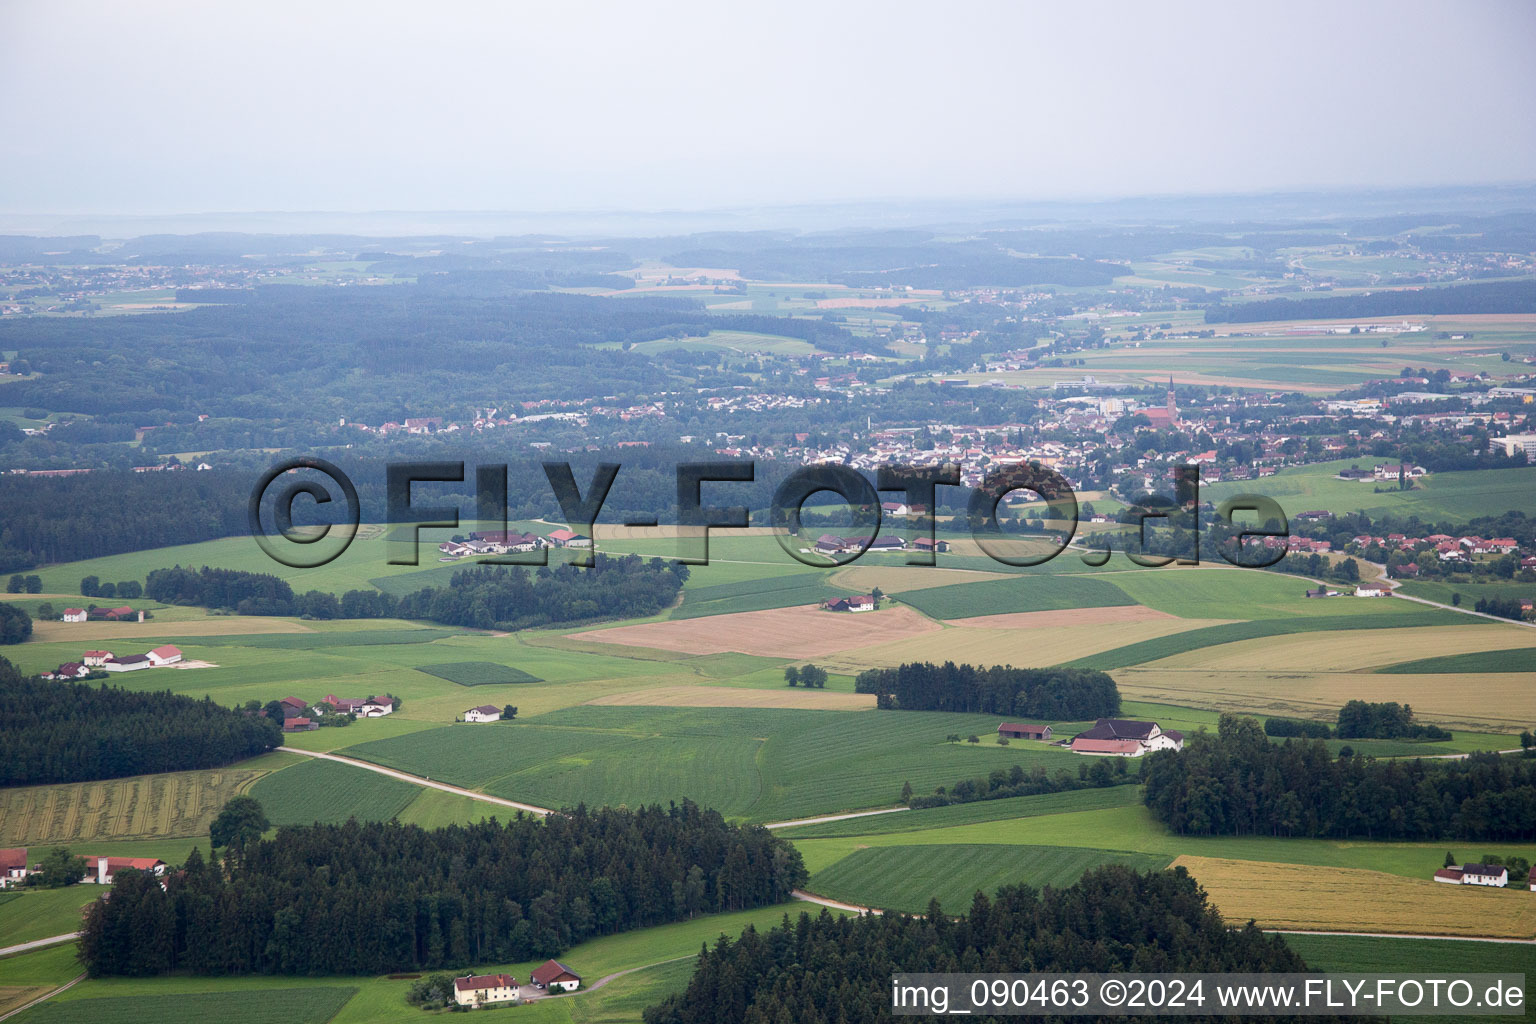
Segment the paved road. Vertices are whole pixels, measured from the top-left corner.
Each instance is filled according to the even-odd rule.
[[[772,823],[763,826],[769,829],[787,828],[802,825],[816,824],[907,811],[909,807],[894,807],[882,809],[836,814]]]
[[[0,1015],[0,1021],[4,1021],[37,1005],[65,991],[84,979],[86,975],[82,973],[63,985],[44,994],[29,1002],[15,1009]]]
[[[551,809],[489,795],[388,768],[358,759],[335,754],[316,752],[279,745],[278,750],[343,763],[421,786],[455,794],[481,801],[511,808],[542,816],[552,813]]]
[[[8,956],[13,954],[72,941],[80,937],[81,932],[72,932],[1,948],[0,949],[0,957]]]

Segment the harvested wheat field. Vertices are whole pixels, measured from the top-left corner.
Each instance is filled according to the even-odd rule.
[[[891,565],[853,565],[835,572],[828,581],[835,585],[856,591],[867,592],[877,587],[890,595],[951,585],[1007,578],[1009,574],[979,570],[947,569],[938,567]]]
[[[654,648],[696,655],[736,652],[767,657],[822,658],[838,652],[875,645],[883,645],[942,628],[909,608],[897,607],[867,613],[836,613],[810,605],[778,609],[733,613],[697,618],[638,624],[572,634],[574,638],[601,643]]]
[[[949,625],[967,628],[1017,629],[1022,630],[1104,625],[1119,623],[1164,622],[1181,624],[1190,621],[1141,605],[1116,606],[1008,613],[945,620]],[[1217,620],[1202,620],[1214,625]],[[1189,628],[1181,625],[1179,631]]]
[[[1185,867],[1206,891],[1229,925],[1255,920],[1261,927],[1321,931],[1334,930],[1504,938],[1536,938],[1536,900],[1524,891],[1447,884],[1361,869],[1219,859],[1184,855],[1173,861],[1172,867]]]
[[[1303,665],[1313,672],[1353,672],[1430,657],[1523,647],[1536,648],[1536,630],[1514,625],[1470,624],[1464,625],[1358,630],[1318,631],[1245,640],[1197,649],[1147,663],[1148,669],[1192,669],[1255,672],[1281,670]]]
[[[1134,667],[1110,671],[1125,699],[1174,704],[1187,707],[1253,714],[1332,718],[1349,699],[1410,703],[1418,719],[1446,726],[1515,733],[1536,721],[1536,673],[1442,674],[1376,674],[1297,671],[1245,672],[1201,670],[1171,670]],[[1476,703],[1465,700],[1466,693],[1479,693]]]
[[[857,657],[838,653],[819,664],[833,671],[855,673],[869,667],[887,667],[915,661],[952,661],[986,665],[1009,664],[1020,667],[1036,667],[1057,664],[1115,648],[1218,623],[1222,621],[1163,617],[1149,620],[1059,627],[1049,629],[983,628],[959,625],[857,651]],[[1111,609],[1092,609],[1083,611],[1073,610],[1061,613],[1086,616]],[[1059,614],[1055,612],[1017,613],[1018,617]],[[1015,615],[996,616],[1000,619],[1013,619]]]
[[[770,689],[678,685],[651,688],[602,696],[585,702],[592,705],[617,706],[780,708],[803,709],[851,710],[873,709],[874,695],[794,688]]]
[[[180,772],[92,782],[15,788],[0,791],[0,845],[23,845],[194,836],[207,833],[212,818],[231,797],[246,790],[263,772],[259,770],[225,768],[216,770]]]

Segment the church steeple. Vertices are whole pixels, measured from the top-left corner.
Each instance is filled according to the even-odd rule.
[[[1169,420],[1170,426],[1177,426],[1179,421],[1178,414],[1178,410],[1172,375],[1170,374],[1166,399],[1166,408]]]

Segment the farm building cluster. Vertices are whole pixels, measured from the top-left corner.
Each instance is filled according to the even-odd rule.
[[[157,858],[107,856],[103,855],[83,855],[79,858],[84,862],[85,870],[79,882],[90,884],[112,885],[118,871],[128,869],[138,870],[160,877],[164,876],[167,866],[165,862]],[[0,849],[0,890],[23,885],[29,877],[42,869],[29,860],[27,847]]]
[[[388,695],[376,695],[361,699],[341,698],[332,694],[313,704],[295,696],[285,697],[278,702],[282,709],[283,717],[282,729],[286,733],[309,731],[320,728],[316,717],[334,714],[350,715],[355,718],[379,718],[393,713],[399,705],[398,699]]]
[[[442,561],[455,561],[468,557],[530,552],[547,548],[587,549],[592,546],[591,537],[562,528],[543,536],[516,531],[479,531],[470,533],[466,540],[451,540],[438,545]]]
[[[523,987],[511,974],[472,975],[456,978],[454,982],[454,1001],[459,1006],[480,1007],[535,998],[543,994],[555,994],[573,992],[581,985],[581,977],[567,966],[555,960],[549,960],[531,973],[529,984]]]
[[[61,618],[64,622],[78,623],[90,621],[107,622],[145,622],[145,613],[142,609],[136,610],[129,606],[120,606],[115,608],[93,607],[88,609],[74,608],[66,608]]]
[[[1139,757],[1157,750],[1182,750],[1184,739],[1182,732],[1163,729],[1155,722],[1099,718],[1093,727],[1077,734],[1070,741],[1062,740],[1056,742],[1079,754],[1102,756]],[[1000,739],[1026,739],[1047,742],[1052,740],[1055,730],[1049,725],[1003,721],[997,728]]]
[[[1459,867],[1447,866],[1436,871],[1433,877],[1434,881],[1448,884],[1471,885],[1494,887],[1506,887],[1509,883],[1509,869],[1502,864],[1468,863]],[[1536,880],[1528,880],[1528,890],[1536,893]]]
[[[67,662],[58,666],[54,671],[45,674],[45,678],[61,680],[83,679],[95,672],[121,673],[152,668],[176,666],[185,664],[183,652],[174,645],[163,645],[143,654],[117,656],[106,650],[85,651],[79,662]]]

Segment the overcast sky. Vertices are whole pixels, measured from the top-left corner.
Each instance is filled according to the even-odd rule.
[[[518,210],[677,209],[882,198],[1034,199],[1536,180],[1536,4],[1527,2],[1125,3],[663,3],[349,3],[0,0],[0,212],[116,214],[265,210]]]

